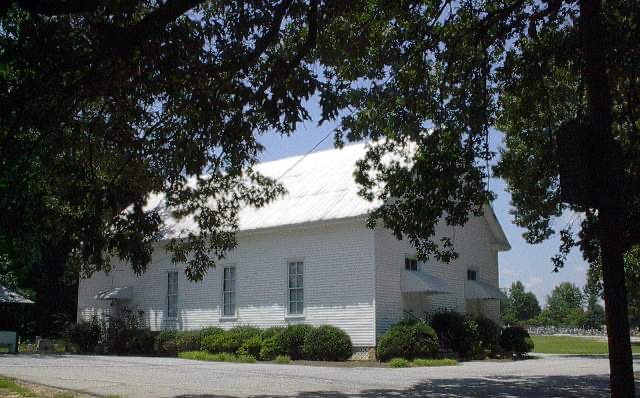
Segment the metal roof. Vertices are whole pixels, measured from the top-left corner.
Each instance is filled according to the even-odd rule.
[[[465,299],[472,299],[495,300],[506,300],[508,297],[497,287],[482,281],[474,280],[465,280]]]
[[[423,292],[427,294],[442,294],[451,293],[451,292],[446,282],[442,279],[421,271],[415,271],[405,270],[402,272],[401,287],[403,293],[418,292]]]
[[[359,187],[354,178],[356,162],[365,156],[367,148],[365,143],[346,145],[340,149],[329,149],[302,156],[298,156],[262,163],[256,166],[256,170],[264,175],[278,180],[287,190],[286,194],[261,208],[245,207],[239,213],[239,231],[249,231],[291,225],[350,218],[364,216],[381,205],[380,201],[369,202],[358,194]],[[164,239],[188,235],[189,232],[197,233],[197,224],[191,215],[179,220],[174,220],[166,210],[163,214],[165,224]],[[485,216],[496,241],[496,250],[510,250],[510,245],[491,207],[485,205]],[[164,194],[152,194],[146,208],[162,206]],[[394,161],[405,162],[405,158],[393,158]],[[408,149],[409,154],[413,149]]]
[[[24,297],[19,294],[8,289],[1,285],[0,286],[0,303],[23,304],[33,304],[34,302]]]
[[[378,205],[374,202],[370,202],[358,195],[358,188],[353,175],[357,160],[363,158],[365,153],[365,144],[354,144],[342,148],[321,151],[304,156],[298,156],[262,163],[256,166],[256,170],[264,175],[278,180],[286,188],[287,194],[258,209],[247,207],[242,209],[239,214],[239,231],[246,231],[319,221],[349,218],[365,215]],[[197,226],[192,217],[186,217],[180,220],[174,220],[165,211],[163,215],[167,231],[165,238],[183,236],[190,232],[197,232]],[[151,208],[162,205],[164,194],[153,194],[146,207]]]

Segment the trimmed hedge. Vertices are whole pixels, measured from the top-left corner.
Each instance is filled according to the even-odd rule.
[[[261,338],[264,340],[277,336],[286,328],[282,327],[270,327],[261,331]]]
[[[179,331],[173,330],[162,330],[157,336],[155,345],[155,349],[159,356],[177,356],[177,350],[176,339]]]
[[[351,357],[353,349],[352,343],[348,334],[341,329],[330,325],[323,325],[309,330],[305,336],[304,342],[303,355],[304,359],[331,361],[346,361]]]
[[[204,328],[199,331],[201,341],[206,337],[213,335],[216,335],[224,333],[224,329],[223,329],[219,327],[206,327],[208,328]]]
[[[407,359],[401,358],[392,358],[389,362],[389,366],[392,368],[405,368],[410,367],[410,363]]]
[[[96,317],[89,322],[72,323],[67,326],[64,332],[64,338],[80,353],[93,353],[97,351],[100,342],[102,330],[99,322]]]
[[[129,342],[127,346],[127,353],[134,354],[151,356],[156,354],[155,345],[156,340],[159,333],[148,329],[138,329],[131,334]]]
[[[261,349],[260,348],[259,358],[264,361],[270,361],[274,359],[279,356],[284,356],[284,351],[277,336],[273,336],[262,340]]]
[[[201,336],[200,331],[184,331],[177,334],[176,340],[176,344],[177,352],[181,352],[194,351],[199,350],[201,345],[200,336]]]
[[[500,326],[492,320],[482,315],[478,315],[472,318],[476,323],[478,327],[478,331],[481,342],[481,346],[487,355],[491,355],[495,353],[497,349],[501,332]]]
[[[221,332],[223,333],[215,333],[203,338],[201,344],[203,349],[213,354],[225,352],[234,354],[239,352],[244,343],[253,338],[260,338],[261,330],[255,327],[249,326],[238,326],[226,331]],[[259,349],[252,349],[257,354],[259,354]]]
[[[263,330],[252,326],[238,326],[226,331],[216,327],[205,328],[199,331],[187,331],[165,330],[157,332],[146,329],[139,329],[131,322],[114,322],[107,335],[97,321],[69,325],[65,332],[66,339],[79,352],[103,352],[119,354],[127,354],[173,356],[183,352],[207,352],[211,354],[231,354],[238,357],[257,358],[267,361],[273,360],[280,356],[295,359],[338,361],[348,360],[352,353],[352,346],[350,336],[339,328],[327,325],[316,327],[304,324],[290,325],[284,328],[274,327]]]
[[[377,357],[383,361],[387,361],[393,358],[403,358],[407,359],[424,358],[433,358],[437,357],[439,350],[439,343],[437,334],[429,325],[421,321],[413,322],[402,322],[393,326],[386,334],[381,337],[378,343],[376,351]]]
[[[294,325],[289,325],[280,332],[277,336],[279,345],[282,350],[282,354],[287,355],[293,360],[303,359],[303,353],[304,341],[307,333],[313,329],[313,326],[305,324],[296,324]]]
[[[500,346],[507,352],[520,357],[524,356],[534,348],[534,344],[527,330],[519,326],[512,326],[504,329],[501,334],[500,339]]]
[[[241,346],[237,352],[240,355],[250,355],[256,358],[260,357],[260,354],[262,346],[262,339],[259,335],[251,337],[247,340],[243,342]]]
[[[461,357],[468,358],[475,358],[484,357],[483,346],[480,327],[473,317],[463,315],[457,312],[447,310],[433,315],[431,320],[431,324],[438,336],[443,347],[450,349],[458,353]]]
[[[220,334],[214,334],[206,337],[201,341],[201,345],[202,349],[212,354],[222,353],[223,352],[230,353],[234,353],[240,348],[240,343],[231,338],[227,333],[222,333]]]

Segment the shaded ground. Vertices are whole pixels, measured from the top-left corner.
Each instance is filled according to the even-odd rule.
[[[339,397],[450,397],[580,397],[591,398],[608,396],[608,362],[606,356],[574,356],[540,355],[540,359],[511,362],[467,362],[455,367],[393,369],[369,368],[345,368],[258,364],[236,364],[193,361],[170,358],[111,357],[97,356],[21,356],[0,355],[0,374],[47,385],[102,395],[116,394],[125,397],[174,397],[197,398],[230,397]],[[636,369],[640,369],[640,358],[635,361]]]

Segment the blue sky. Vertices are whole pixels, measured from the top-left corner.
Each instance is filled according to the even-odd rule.
[[[505,189],[505,184],[502,180],[494,178],[490,180],[490,188],[497,194],[497,198],[493,204],[494,210],[512,246],[511,251],[500,253],[500,287],[509,286],[512,282],[519,280],[523,282],[527,288],[534,292],[543,306],[546,297],[557,284],[566,281],[575,283],[582,288],[586,281],[587,263],[583,260],[579,251],[575,250],[569,255],[565,268],[558,273],[552,273],[551,257],[556,254],[560,243],[557,237],[550,239],[539,245],[528,245],[521,236],[524,230],[513,224],[513,216],[509,213],[510,207],[510,195]],[[333,129],[335,125],[326,124],[318,127],[316,122],[311,121],[300,125],[297,132],[288,137],[273,133],[263,136],[260,140],[266,148],[261,157],[261,161],[269,161],[297,155],[301,155],[309,151]],[[491,136],[491,145],[494,150],[501,145],[502,135],[494,130]],[[328,138],[318,146],[317,150],[333,148],[333,137],[331,133]],[[309,107],[309,111],[314,120],[319,120],[317,105],[312,103]],[[562,219],[558,222],[567,222]]]

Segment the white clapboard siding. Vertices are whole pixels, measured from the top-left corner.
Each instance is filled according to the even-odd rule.
[[[156,248],[149,269],[140,276],[134,275],[128,265],[114,260],[111,274],[96,273],[90,279],[81,279],[78,296],[78,320],[115,313],[109,301],[93,300],[94,296],[103,288],[132,286],[134,296],[129,305],[133,309],[144,311],[144,321],[154,330],[170,328],[190,330],[211,326],[231,327],[242,324],[266,327],[301,322],[317,325],[331,324],[346,330],[355,346],[370,347],[393,324],[401,320],[405,309],[415,309],[418,315],[444,307],[465,312],[464,287],[467,267],[475,267],[479,280],[498,286],[498,250],[508,250],[509,244],[490,206],[485,207],[485,217],[473,217],[466,226],[454,229],[438,227],[437,236],[451,236],[460,257],[451,264],[441,264],[432,260],[420,265],[422,270],[446,280],[453,294],[430,296],[420,294],[402,295],[400,285],[405,255],[415,256],[415,251],[406,240],[398,242],[389,231],[382,229],[370,230],[365,227],[365,217],[381,203],[367,201],[359,195],[353,172],[357,161],[365,156],[366,144],[356,144],[337,150],[330,150],[261,164],[257,168],[262,174],[278,179],[288,193],[260,209],[242,208],[239,217],[238,247],[205,276],[202,282],[189,282],[184,275],[184,265],[173,265],[163,247]],[[302,260],[304,264],[304,318],[286,317],[287,260]],[[226,265],[236,266],[236,294],[237,316],[230,319],[221,317],[222,289],[222,268]],[[199,230],[191,217],[176,221],[163,207],[163,194],[153,194],[146,209],[157,208],[161,211],[168,238]],[[171,270],[179,270],[178,316],[173,319],[167,319],[167,273]],[[480,310],[495,319],[499,318],[499,302],[483,301]]]
[[[391,325],[403,319],[405,309],[413,309],[416,316],[422,317],[424,311],[433,312],[444,308],[466,313],[466,301],[464,297],[464,284],[467,277],[467,269],[472,268],[478,271],[478,279],[498,287],[498,254],[495,243],[495,238],[488,226],[486,218],[482,217],[472,217],[464,227],[453,228],[440,225],[436,228],[436,237],[447,236],[452,239],[458,258],[447,264],[432,259],[420,263],[420,271],[428,273],[446,281],[452,294],[429,295],[418,293],[413,293],[403,296],[400,285],[401,275],[404,270],[404,257],[415,257],[416,251],[407,240],[397,240],[389,230],[377,229],[375,233],[376,268],[376,333],[378,337],[385,333]],[[481,301],[481,309],[484,315],[499,320],[499,301],[493,300]]]
[[[208,326],[220,326],[226,328],[242,324],[262,327],[277,326],[300,322],[316,325],[329,324],[339,327],[347,332],[356,346],[375,346],[373,281],[374,273],[373,231],[366,228],[362,219],[343,222],[240,235],[238,248],[227,256],[216,269],[211,269],[202,282],[189,282],[179,266],[179,282],[178,315],[176,319],[166,319],[167,272],[175,268],[170,262],[167,254],[161,249],[154,251],[153,263],[145,273],[137,278],[125,264],[119,264],[109,276],[99,273],[81,282],[79,298],[79,319],[86,319],[106,304],[92,298],[101,288],[113,286],[133,286],[134,298],[131,306],[143,311],[148,325],[155,330],[169,328],[184,330],[198,329]],[[304,264],[304,318],[287,317],[285,313],[287,295],[287,263],[289,259],[302,260]],[[221,318],[222,287],[221,276],[224,265],[236,266],[236,291],[237,317],[230,319]]]

